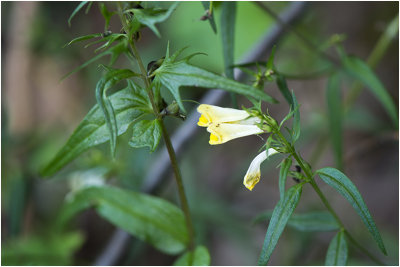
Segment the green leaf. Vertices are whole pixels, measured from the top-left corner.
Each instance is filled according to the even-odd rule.
[[[224,72],[226,76],[231,79],[234,79],[234,71],[232,67],[234,64],[234,39],[236,16],[236,2],[232,1],[233,2],[222,2],[221,5],[222,10],[221,13],[221,32],[223,52],[224,64]],[[231,96],[233,107],[237,108],[237,102],[235,94],[231,92]]]
[[[82,1],[74,10],[72,14],[70,16],[68,20],[69,27],[70,25],[71,27],[71,21],[72,19],[80,10],[81,9],[89,2],[87,1]]]
[[[172,13],[176,8],[178,6],[179,2],[177,1],[172,4],[167,10],[161,9],[150,8],[142,9],[131,9],[124,11],[127,12],[133,12],[135,17],[141,24],[145,25],[151,29],[157,36],[157,37],[161,38],[161,36],[158,30],[155,26],[156,23],[160,23],[164,21],[169,18]]]
[[[375,96],[381,103],[386,110],[392,120],[393,124],[398,128],[398,112],[392,98],[391,97],[384,86],[379,79],[372,70],[365,62],[358,58],[353,56],[348,56],[342,55],[342,63],[345,69],[345,73],[363,83]]]
[[[362,197],[356,187],[347,176],[338,170],[334,168],[327,167],[319,170],[316,172],[324,182],[331,186],[347,199],[359,215],[383,253],[387,256],[387,253],[380,235],[378,230]]]
[[[270,55],[266,64],[266,68],[270,70],[273,70],[275,68],[274,65],[274,58],[276,49],[276,45],[274,45],[271,51]],[[277,75],[280,76],[282,75]]]
[[[326,98],[328,111],[329,125],[330,129],[329,134],[332,142],[334,154],[336,165],[339,169],[343,169],[343,160],[342,156],[343,152],[342,145],[343,147],[343,122],[342,124],[343,110],[341,96],[340,76],[336,72],[329,77],[327,87],[326,94]]]
[[[323,211],[312,212],[299,214],[292,214],[287,224],[289,227],[299,231],[308,232],[317,232],[319,231],[324,232],[329,231],[338,230],[340,227],[335,219],[330,212]],[[272,211],[268,211],[259,215],[254,219],[254,223],[265,221],[270,219],[272,215]]]
[[[82,41],[91,39],[100,37],[103,35],[100,33],[96,33],[98,34],[91,34],[83,36],[82,36],[75,38],[68,43],[69,44],[63,45],[65,46],[63,47],[68,46],[74,43]]]
[[[65,145],[60,150],[57,154],[42,170],[42,175],[47,176],[52,175],[89,148],[107,142],[110,138],[109,131],[102,111],[99,105],[95,105],[86,116],[76,129]],[[118,135],[125,133],[129,126],[136,120],[144,114],[153,112],[147,96],[144,90],[131,81],[128,81],[128,87],[114,94],[109,98],[114,110],[117,123]]]
[[[297,100],[293,91],[292,92],[293,110],[294,110],[293,121],[292,130],[293,132],[292,143],[296,143],[294,142],[299,138],[300,134],[300,115],[299,106],[297,102]]]
[[[282,199],[284,198],[285,186],[287,178],[288,173],[290,168],[292,164],[292,160],[290,156],[284,160],[281,166],[279,176],[279,183],[280,199]]]
[[[86,67],[90,64],[107,55],[110,55],[111,57],[109,65],[113,65],[121,53],[127,52],[127,44],[126,40],[124,40],[116,45],[101,53],[92,58],[73,70],[62,77],[61,80],[62,80],[74,73]]]
[[[291,107],[295,106],[294,105],[293,101],[292,96],[288,88],[286,80],[284,76],[279,74],[277,74],[277,81],[276,79],[277,85],[281,93],[284,97]]]
[[[74,254],[84,242],[84,238],[82,234],[78,232],[54,233],[45,232],[47,233],[25,236],[18,239],[6,240],[8,241],[2,244],[1,262],[4,267],[8,265],[15,266],[22,265],[26,266],[39,265],[39,266],[48,265],[52,266],[59,265],[72,265],[74,260]]]
[[[325,261],[325,265],[328,266],[344,266],[347,264],[348,250],[347,241],[346,243],[345,235],[343,230],[340,230],[332,240],[330,243],[327,253]]]
[[[181,110],[185,111],[179,92],[179,87],[184,86],[192,86],[201,87],[222,89],[227,91],[236,93],[273,103],[277,103],[277,101],[265,93],[255,88],[215,74],[189,64],[184,60],[176,62],[171,61],[172,55],[171,58],[166,58],[161,66],[155,72],[155,79],[163,84],[172,94],[180,106]]]
[[[299,184],[290,188],[286,193],[284,198],[279,201],[274,210],[268,227],[261,254],[257,265],[267,265],[271,255],[277,243],[279,238],[283,231],[290,217],[297,205],[300,199],[303,184]]]
[[[105,20],[105,32],[108,29],[111,17],[117,12],[112,12],[108,11],[107,7],[104,3],[100,3],[99,5],[100,11],[103,16]]]
[[[211,16],[207,19],[209,22],[212,29],[215,34],[217,34],[217,30],[215,21],[214,16],[214,12],[211,12]],[[210,5],[211,7],[212,3],[211,1],[201,1],[202,4],[205,10],[205,11],[209,11],[210,9]]]
[[[188,236],[183,212],[177,207],[169,202],[160,198],[140,193],[112,187],[90,187],[78,192],[76,196],[71,203],[76,201],[90,203],[94,206],[99,215],[113,224],[133,235],[139,239],[148,243],[164,253],[171,254],[177,254],[183,251],[187,247],[188,241]]]
[[[97,103],[100,107],[102,111],[108,127],[110,138],[110,145],[111,153],[113,158],[115,157],[116,143],[118,133],[116,116],[111,102],[107,95],[107,90],[122,80],[135,76],[140,76],[128,69],[115,69],[110,71],[101,79],[100,79],[96,86],[96,97]]]
[[[173,265],[176,266],[209,266],[211,261],[209,253],[207,248],[203,246],[197,246],[194,252],[187,252],[180,257],[175,261]]]
[[[154,152],[158,145],[160,140],[162,131],[159,119],[155,119],[153,120],[142,120],[137,123],[133,126],[133,132],[131,140],[129,141],[129,145],[135,148],[143,147],[148,146],[151,152]]]

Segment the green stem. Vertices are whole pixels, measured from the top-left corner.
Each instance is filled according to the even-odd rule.
[[[162,120],[159,119],[162,130],[162,134],[169,154],[172,166],[174,171],[180,199],[183,211],[185,215],[186,221],[189,237],[189,249],[192,250],[194,249],[194,232],[189,208],[187,199],[185,194],[184,187],[181,174],[178,165],[175,152],[171,143],[169,135]]]
[[[170,159],[173,170],[175,175],[175,179],[177,184],[180,201],[184,214],[189,237],[189,242],[188,247],[190,251],[194,251],[194,230],[192,222],[188,203],[185,192],[181,174],[176,157],[176,155],[173,147],[168,133],[163,121],[160,115],[159,109],[154,100],[154,95],[151,87],[151,83],[147,75],[147,73],[140,55],[138,51],[132,38],[129,38],[129,42],[132,53],[136,59],[138,65],[141,72],[141,75],[143,80],[155,115],[160,124],[162,130],[162,134]],[[122,9],[121,3],[118,1],[118,13],[122,24],[124,28],[127,33],[129,32],[129,28],[126,22]]]

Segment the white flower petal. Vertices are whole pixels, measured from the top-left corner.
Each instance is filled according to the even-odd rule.
[[[255,185],[259,182],[261,175],[260,171],[260,167],[261,163],[267,159],[269,157],[275,154],[280,153],[273,148],[269,148],[268,151],[264,151],[262,152],[254,158],[250,165],[248,170],[244,178],[243,184],[251,191]]]
[[[260,134],[264,132],[258,126],[254,125],[246,125],[226,123],[221,123],[217,124],[211,124],[206,130],[211,133],[209,143],[212,145],[221,144],[236,138],[238,138],[250,135]]]

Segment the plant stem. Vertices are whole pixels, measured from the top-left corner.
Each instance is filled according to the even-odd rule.
[[[188,232],[189,238],[189,249],[192,250],[194,249],[194,232],[187,199],[185,194],[184,187],[181,174],[176,157],[176,155],[174,150],[168,133],[162,120],[159,119],[162,130],[162,134],[165,141],[166,147],[170,157],[172,167],[174,171],[180,199],[183,211],[185,215]]]
[[[181,174],[176,157],[175,151],[173,147],[167,130],[165,126],[158,107],[154,101],[154,95],[151,87],[151,83],[147,75],[147,73],[140,55],[137,49],[133,40],[128,35],[131,51],[135,58],[138,64],[141,74],[143,80],[155,115],[160,124],[162,130],[162,134],[170,159],[173,170],[175,175],[175,179],[177,184],[180,201],[184,214],[189,238],[188,249],[192,252],[194,249],[194,230],[192,222],[188,203],[185,192]],[[121,3],[118,1],[118,13],[120,17],[121,22],[126,32],[128,33],[129,29],[124,16],[122,9]]]

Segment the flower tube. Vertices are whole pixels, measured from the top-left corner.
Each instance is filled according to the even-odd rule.
[[[215,145],[224,143],[233,139],[242,137],[250,135],[259,134],[265,132],[258,127],[259,126],[253,125],[232,124],[230,123],[222,123],[218,124],[211,124],[206,130],[211,133],[209,142],[211,145]]]
[[[270,148],[266,151],[262,152],[254,158],[250,165],[248,170],[244,178],[243,184],[244,184],[251,192],[253,188],[259,181],[261,176],[260,167],[261,163],[267,159],[269,157],[275,154],[279,153],[279,152],[272,148]]]
[[[201,117],[199,118],[198,125],[202,127],[207,127],[213,124],[223,123],[246,124],[253,124],[261,121],[257,118],[249,118],[249,114],[245,110],[241,110],[229,108],[224,108],[216,106],[204,104],[201,104],[197,109],[198,112],[201,113]]]

